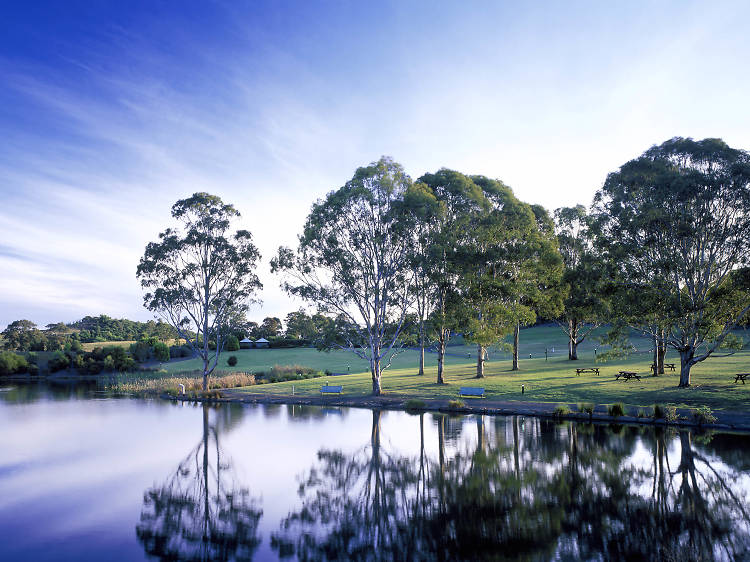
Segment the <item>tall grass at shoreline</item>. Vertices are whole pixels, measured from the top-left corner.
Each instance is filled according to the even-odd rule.
[[[177,391],[180,384],[184,384],[186,392],[201,391],[203,379],[201,371],[194,371],[172,376],[165,376],[157,372],[148,372],[116,374],[103,383],[104,390],[141,395],[157,395],[167,391]],[[208,378],[208,389],[214,390],[256,385],[255,375],[247,373],[225,372],[216,372]]]

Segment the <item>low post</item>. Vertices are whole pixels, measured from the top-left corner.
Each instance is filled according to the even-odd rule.
[[[180,389],[180,394],[183,395],[185,394],[185,385],[181,383],[178,385]]]
[[[292,396],[294,396],[295,388],[294,390],[294,385],[292,385]]]
[[[525,392],[525,385],[522,384],[521,387],[522,394],[526,393]]]

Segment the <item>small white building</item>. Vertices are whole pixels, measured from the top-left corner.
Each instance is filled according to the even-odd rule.
[[[269,346],[269,342],[266,338],[261,338],[255,341],[255,347],[258,348],[268,348]]]
[[[247,349],[252,348],[254,345],[254,341],[248,338],[244,338],[239,342],[240,344],[240,348],[243,349]]]

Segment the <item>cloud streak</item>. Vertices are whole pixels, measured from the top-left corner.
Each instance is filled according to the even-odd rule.
[[[168,7],[147,10],[74,12],[46,26],[23,13],[17,15],[17,28],[35,31],[30,40],[9,35],[0,41],[0,123],[5,137],[0,149],[0,270],[0,326],[23,316],[44,323],[101,313],[147,320],[134,270],[146,244],[168,225],[171,203],[196,191],[210,191],[237,205],[262,252],[263,308],[252,310],[252,316],[283,315],[300,305],[281,293],[266,264],[279,244],[293,245],[312,202],[348,180],[356,168],[386,154],[394,156],[415,177],[443,166],[503,179],[525,200],[551,207],[589,201],[608,173],[653,144],[675,135],[720,136],[734,146],[750,148],[750,114],[743,110],[750,77],[734,70],[750,56],[742,25],[750,11],[744,3],[726,3],[714,11],[702,4],[664,3],[650,9],[594,4],[563,7],[553,4],[523,10],[488,4],[481,9],[399,3],[385,5],[377,14],[366,6],[334,5],[285,11],[274,4],[256,4],[252,10],[223,4],[174,12]]]

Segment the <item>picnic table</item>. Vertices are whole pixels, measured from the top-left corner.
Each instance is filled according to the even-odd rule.
[[[469,397],[484,398],[485,396],[485,389],[482,387],[461,387],[459,391],[459,396],[465,397]]]
[[[735,380],[734,382],[736,383],[741,380],[745,385],[745,379],[750,376],[750,373],[738,373],[740,374],[736,374]]]
[[[626,381],[628,381],[632,378],[634,378],[640,381],[640,377],[637,372],[625,371],[619,371],[619,372],[616,376],[616,380],[622,378]]]
[[[343,389],[343,385],[325,385],[321,387],[320,394],[341,394]]]
[[[673,363],[664,363],[664,368],[673,371],[675,371],[675,364]],[[652,364],[650,368],[651,368],[652,372],[656,370],[656,365]]]
[[[581,373],[590,372],[595,373],[598,377],[600,373],[599,368],[576,368],[576,376],[580,376]]]

